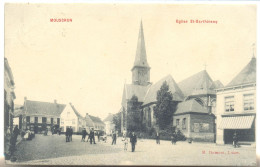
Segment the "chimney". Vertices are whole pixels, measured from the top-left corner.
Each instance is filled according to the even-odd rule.
[[[57,100],[55,99],[54,98],[54,103],[57,104]]]
[[[26,95],[24,98],[24,101],[28,100],[27,99]]]

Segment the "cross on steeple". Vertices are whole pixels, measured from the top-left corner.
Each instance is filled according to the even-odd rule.
[[[204,64],[203,67],[204,65],[204,70],[206,70],[207,64],[205,62]]]
[[[253,57],[255,57],[255,43],[253,43],[252,46]]]

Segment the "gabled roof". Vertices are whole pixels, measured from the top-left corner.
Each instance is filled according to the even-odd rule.
[[[27,100],[25,102],[25,107],[24,107],[26,114],[31,115],[49,115],[59,117],[62,112],[64,109],[66,105],[64,104],[53,103],[47,102],[43,102]]]
[[[224,87],[224,86],[221,81],[217,80],[213,82],[215,83],[214,84],[216,89]]]
[[[94,122],[92,123],[99,123],[104,125],[104,121],[103,123],[102,120],[98,117],[93,116],[89,115],[90,119]]]
[[[230,83],[225,86],[227,87],[241,85],[251,83],[255,83],[256,81],[256,58],[254,57],[253,56],[251,60],[243,69]]]
[[[195,74],[188,78],[178,83],[179,86],[185,96],[195,95],[208,94],[216,94],[215,91],[216,88],[214,83],[210,77],[206,70],[204,70],[200,72]]]
[[[181,90],[178,86],[174,79],[173,79],[171,75],[168,75],[160,80],[156,83],[151,86],[150,87],[147,92],[145,96],[144,102],[143,105],[144,105],[155,102],[157,101],[156,96],[157,98],[157,91],[160,90],[161,87],[165,81],[166,81],[169,86],[169,92],[170,90],[173,96],[173,101],[183,101],[184,97],[184,96]]]
[[[93,127],[94,125],[94,123],[90,117],[90,115],[86,114],[85,118],[86,122],[86,126]]]
[[[74,104],[73,106],[70,102],[70,105],[77,117],[83,118],[83,116],[78,112],[74,106]]]
[[[151,85],[146,86],[130,84],[125,84],[123,92],[122,101],[122,106],[126,107],[125,106],[125,105],[127,102],[127,100],[130,100],[133,96],[134,95],[138,97],[138,100],[139,102],[143,102],[147,91],[150,86]]]
[[[195,99],[190,99],[192,100],[189,100],[182,102],[177,105],[177,109],[175,113],[173,114],[178,114],[191,113],[189,112],[196,113],[204,113],[204,114],[208,113],[207,109],[206,109],[198,103]]]
[[[142,21],[141,21],[139,33],[138,42],[137,47],[135,60],[134,65],[132,69],[135,67],[141,67],[150,68],[147,61],[146,51],[145,44],[143,29]]]
[[[14,117],[17,117],[24,114],[24,109],[23,105],[20,105],[14,104]]]
[[[113,121],[113,117],[114,115],[110,113],[109,114],[103,121],[104,122],[108,122],[106,121],[112,122]]]

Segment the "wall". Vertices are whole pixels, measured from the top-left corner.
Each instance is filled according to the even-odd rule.
[[[214,127],[215,120],[214,116],[208,115],[191,114],[191,116],[190,121],[191,119],[190,126],[191,132],[190,136],[195,140],[193,141],[199,141],[214,142],[214,131],[215,125]],[[200,127],[196,129],[196,123],[198,125],[199,123]]]
[[[235,87],[228,89],[221,89],[217,90],[217,100],[216,104],[217,128],[216,139],[217,137],[217,144],[225,144],[224,139],[224,129],[220,129],[218,128],[220,125],[222,120],[222,116],[226,116],[230,115],[234,116],[242,114],[247,115],[251,115],[256,113],[256,87],[255,84],[251,84],[253,85]],[[254,94],[254,107],[255,109],[250,111],[244,111],[244,94]],[[234,111],[230,112],[226,112],[225,109],[225,97],[229,97],[227,96],[234,96]]]
[[[186,114],[182,115],[174,115],[173,118],[173,126],[176,127],[177,130],[180,130],[188,139],[190,136],[190,114]],[[187,128],[183,129],[182,125],[184,117],[185,119],[186,117],[186,127]],[[177,119],[181,120],[179,122],[179,126],[177,126],[176,121]]]
[[[67,105],[66,107],[61,114],[61,120],[60,127],[62,128],[62,132],[66,132],[66,128],[70,126],[72,126],[73,132],[77,132],[79,131],[78,124],[78,118],[74,111],[73,110],[70,105]]]

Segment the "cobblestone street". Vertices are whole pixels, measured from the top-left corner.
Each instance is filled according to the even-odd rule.
[[[17,157],[17,161],[11,164],[32,164],[37,165],[41,164],[48,165],[52,165],[56,164],[63,165],[87,165],[85,164],[94,165],[125,165],[160,165],[217,165],[239,165],[243,166],[248,165],[256,165],[255,160],[256,162],[255,148],[247,146],[243,146],[235,149],[231,145],[217,146],[212,143],[197,143],[189,144],[186,142],[178,142],[177,145],[173,145],[168,141],[161,141],[161,145],[156,145],[154,140],[138,140],[135,153],[131,152],[129,143],[127,152],[123,150],[123,143],[119,137],[116,145],[111,145],[111,139],[109,136],[107,143],[99,142],[96,145],[85,142],[80,142],[81,136],[73,135],[73,142],[65,143],[65,135],[57,136],[58,135],[48,136],[37,135],[32,141],[23,141],[19,144],[15,154]]]

